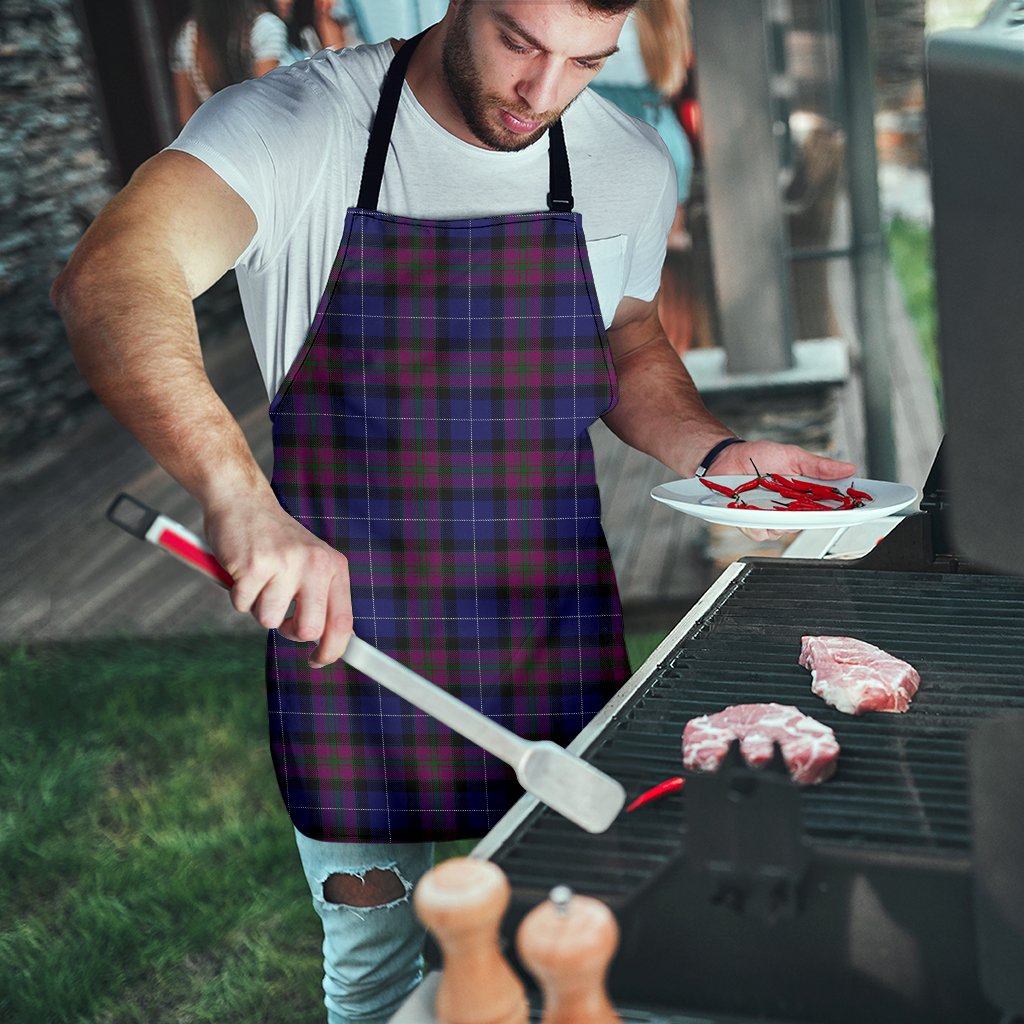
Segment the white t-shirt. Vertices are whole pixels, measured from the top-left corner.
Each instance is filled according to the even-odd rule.
[[[342,237],[346,212],[357,200],[369,130],[393,50],[389,42],[323,54],[221,91],[199,108],[170,148],[187,152],[206,163],[251,207],[258,225],[254,236],[235,266],[244,313],[269,396],[273,396],[301,348],[323,292]],[[648,301],[658,292],[667,236],[676,208],[675,172],[670,157],[655,131],[586,89],[563,115],[576,211],[580,211],[604,325],[609,325],[624,294]],[[396,119],[378,207],[382,212],[425,219],[453,219],[545,210],[549,176],[547,135],[523,151],[509,153],[484,149],[456,138],[430,118],[406,83]]]

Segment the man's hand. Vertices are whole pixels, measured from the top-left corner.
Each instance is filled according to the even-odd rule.
[[[232,502],[205,510],[205,535],[218,558],[235,580],[230,596],[237,611],[251,614],[263,627],[276,629],[291,641],[318,643],[309,663],[317,669],[333,662],[342,655],[354,630],[347,558],[296,522],[271,496],[269,500]]]
[[[714,460],[707,475],[755,475],[756,471],[766,474],[771,472],[827,480],[839,479],[856,473],[856,465],[816,455],[797,446],[768,441],[754,441],[730,445]]]
[[[856,471],[856,465],[816,455],[797,446],[768,441],[756,441],[730,445],[714,461],[708,471],[708,476],[735,475],[753,476],[758,472],[765,474],[773,472],[789,476],[796,476],[826,480],[835,480],[854,475]],[[776,539],[788,531],[756,529],[743,529],[743,533],[755,541]]]

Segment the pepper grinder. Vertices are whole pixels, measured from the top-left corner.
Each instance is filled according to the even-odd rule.
[[[529,912],[523,920],[517,933],[517,947],[521,960],[538,981],[544,997],[542,1024],[622,1024],[608,997],[605,986],[605,975],[618,943],[618,925],[610,909],[598,899],[575,894],[566,886],[557,886],[546,901]]]
[[[414,890],[413,903],[418,917],[437,939],[443,955],[443,969],[436,996],[435,1011],[437,1024],[527,1024],[529,1011],[524,986],[501,952],[498,937],[500,922],[509,904],[511,889],[506,877],[499,867],[487,861],[464,856],[444,861],[423,876]]]

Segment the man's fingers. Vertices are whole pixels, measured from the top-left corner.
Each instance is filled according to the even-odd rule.
[[[272,577],[252,604],[251,613],[259,624],[268,629],[278,629],[284,622],[295,594],[295,588],[282,577]]]
[[[224,563],[234,580],[230,595],[233,607],[239,612],[246,614],[252,612],[254,605],[274,575],[272,564],[268,561],[264,563],[255,563],[244,568],[230,566]]]
[[[806,454],[800,462],[797,474],[814,479],[834,480],[855,475],[857,466],[854,464]]]
[[[293,612],[281,624],[279,631],[289,639],[299,642],[312,642],[320,639],[324,632],[327,603],[327,588],[322,579],[317,578],[304,583],[295,598],[295,606]]]
[[[319,644],[311,656],[310,663],[313,667],[322,667],[332,663],[342,656],[352,635],[353,622],[349,576],[346,565],[334,575],[328,595],[324,628]]]
[[[741,532],[751,540],[757,542],[762,542],[772,540],[776,540],[784,536],[791,531],[772,530],[756,528],[741,528]]]

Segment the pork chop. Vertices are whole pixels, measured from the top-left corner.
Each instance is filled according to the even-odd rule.
[[[799,664],[812,672],[811,690],[842,713],[857,715],[870,711],[897,713],[905,712],[919,687],[920,675],[911,665],[868,643],[849,637],[823,636],[803,636]]]
[[[803,785],[820,783],[834,774],[840,749],[832,730],[791,706],[774,703],[734,705],[714,714],[701,716],[686,723],[683,734],[683,763],[685,768],[697,771],[716,771],[734,738],[740,740],[740,750],[749,766],[760,767],[768,763],[773,753],[773,742],[778,741],[792,781]]]

